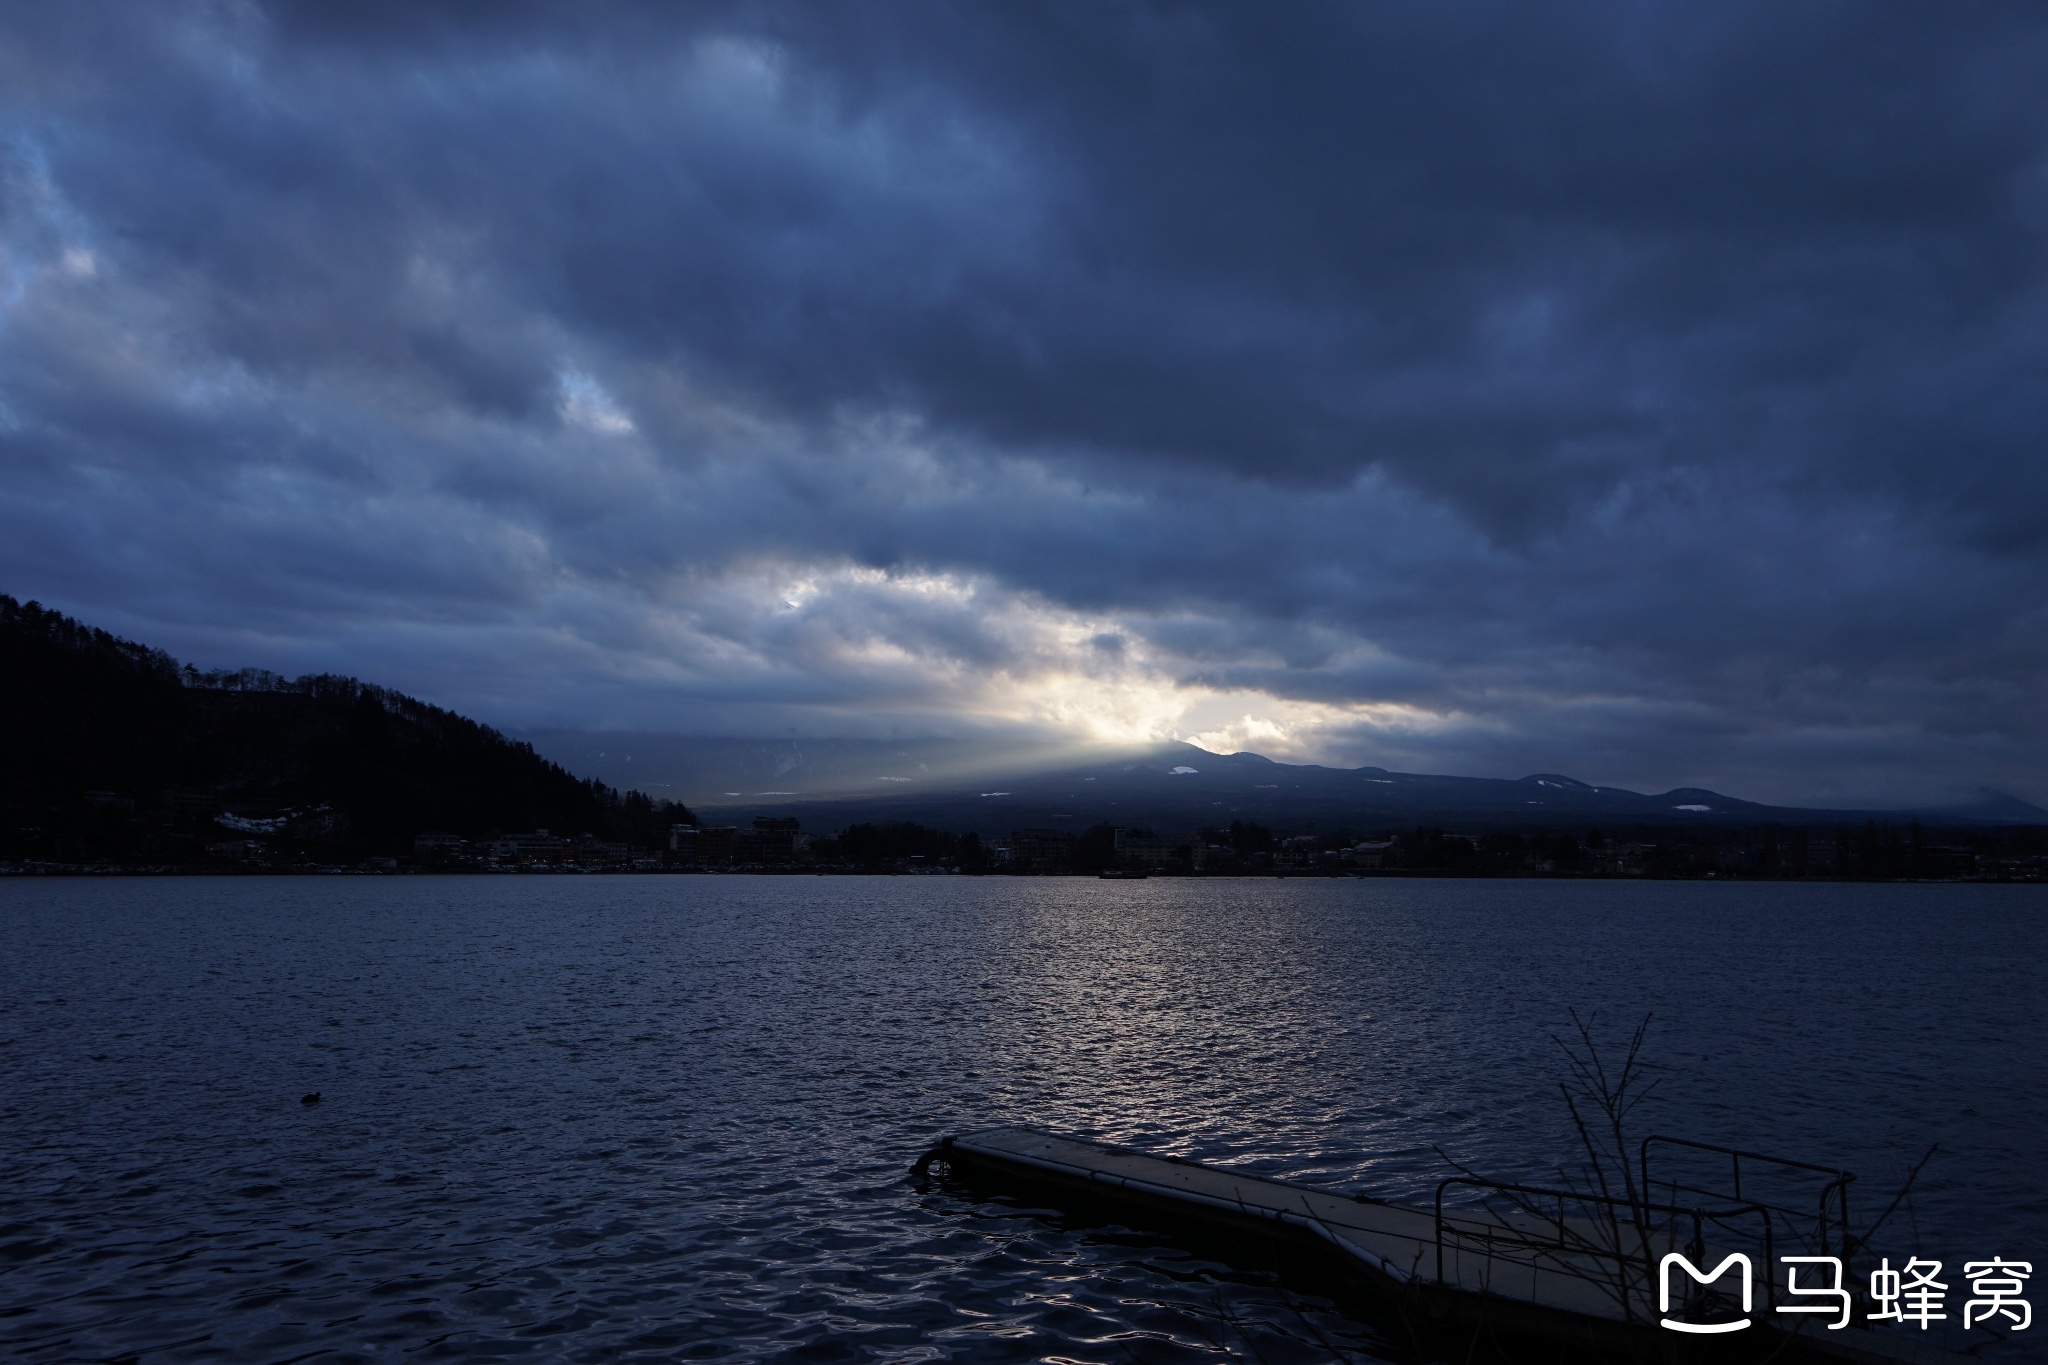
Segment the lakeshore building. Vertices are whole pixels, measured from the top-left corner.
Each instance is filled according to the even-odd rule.
[[[1047,829],[1027,829],[1011,832],[1006,842],[998,845],[998,864],[1019,872],[1054,872],[1066,870],[1072,863],[1075,837],[1067,832]]]
[[[738,832],[736,848],[736,861],[746,864],[776,864],[793,862],[796,858],[799,833],[799,820],[791,818],[755,817],[749,830]]]
[[[1155,870],[1191,869],[1203,863],[1205,850],[1190,842],[1136,835],[1131,831],[1121,828],[1114,830],[1113,843],[1115,860],[1118,866],[1132,869]]]
[[[548,829],[542,828],[527,834],[503,835],[491,841],[487,849],[492,858],[501,861],[517,861],[552,862],[566,859],[572,846],[568,839],[553,836]]]
[[[756,817],[749,827],[674,825],[669,830],[668,848],[674,862],[687,865],[716,866],[756,866],[794,863],[807,850],[812,838],[802,833],[797,818]]]
[[[446,862],[462,858],[471,852],[469,840],[448,832],[440,831],[429,831],[414,836],[413,850],[416,860],[427,863]]]
[[[626,843],[601,840],[594,835],[586,833],[578,837],[572,845],[571,854],[578,863],[616,864],[630,862],[633,856],[632,849]]]
[[[1313,834],[1288,837],[1281,840],[1274,852],[1274,864],[1276,868],[1302,869],[1314,866],[1318,860],[1322,842]]]
[[[1385,866],[1396,845],[1393,839],[1362,841],[1343,851],[1343,861],[1353,867],[1376,869]]]
[[[737,847],[739,832],[737,826],[706,826],[699,829],[695,842],[698,863],[708,866],[731,865]]]

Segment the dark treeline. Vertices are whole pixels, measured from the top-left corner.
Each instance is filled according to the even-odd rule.
[[[543,827],[655,847],[665,844],[669,825],[691,819],[683,807],[576,778],[519,743],[465,717],[347,677],[311,676],[290,680],[264,672],[200,673],[155,650],[91,628],[54,611],[0,595],[0,858],[78,862],[180,863],[207,859],[208,848],[254,824],[281,858],[322,860],[408,850],[415,835],[433,829],[473,838]]]
[[[1887,824],[1873,819],[1854,825],[1671,828],[1500,831],[1460,836],[1425,827],[1385,836],[1392,844],[1381,856],[1381,867],[1481,875],[1565,874],[1776,879],[1889,880],[1934,880],[2038,871],[2048,852],[2048,830],[2032,827],[1931,828],[1916,820]]]
[[[1086,873],[1138,866],[1169,874],[1409,874],[1487,877],[1550,876],[1677,878],[1874,880],[2037,879],[2048,875],[2048,830],[2035,827],[1930,828],[1916,821],[1814,827],[1726,826],[1498,830],[1456,833],[1429,826],[1361,834],[1351,830],[1277,832],[1255,823],[1237,822],[1161,840],[1149,829],[1098,824],[1063,839],[1058,853],[1025,861],[1011,857],[1004,836],[957,835],[910,823],[858,824],[809,846],[807,861],[844,867],[893,870],[936,869]],[[1133,842],[1147,847],[1142,858],[1134,855]]]

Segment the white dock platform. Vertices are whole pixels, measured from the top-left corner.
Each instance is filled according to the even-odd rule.
[[[1773,1319],[1765,1277],[1772,1267],[1758,1266],[1750,1328],[1715,1336],[1686,1335],[1661,1328],[1646,1275],[1620,1271],[1615,1258],[1560,1250],[1528,1252],[1533,1220],[1470,1209],[1447,1209],[1441,1226],[1434,1209],[1409,1208],[1022,1127],[1003,1127],[950,1137],[920,1162],[945,1161],[966,1175],[990,1175],[1141,1209],[1229,1233],[1256,1235],[1327,1255],[1336,1269],[1361,1282],[1377,1301],[1433,1335],[1487,1333],[1541,1347],[1532,1358],[1595,1358],[1667,1361],[1847,1361],[1878,1365],[1968,1360],[1895,1329],[1826,1331],[1806,1317]],[[1591,1248],[1614,1246],[1614,1230],[1573,1218],[1571,1244]],[[1637,1266],[1676,1248],[1653,1244],[1645,1259],[1641,1238],[1625,1225],[1620,1231]],[[1707,1265],[1721,1257],[1709,1247]]]

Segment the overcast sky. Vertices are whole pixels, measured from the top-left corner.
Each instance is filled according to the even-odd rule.
[[[1284,757],[1494,776],[1546,770],[1646,789],[1693,783],[1774,801],[1922,800],[1988,785],[2048,800],[2048,15],[2036,4],[1114,4],[282,5],[152,2],[0,7],[0,586],[208,665],[353,672],[500,724],[764,735],[955,734],[1034,727],[1076,741],[1172,736]]]

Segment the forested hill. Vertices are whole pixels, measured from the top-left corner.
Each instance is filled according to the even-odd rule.
[[[171,863],[202,860],[208,841],[251,832],[302,858],[331,860],[407,850],[417,833],[444,830],[470,839],[541,828],[648,846],[664,843],[668,825],[691,819],[684,807],[581,779],[476,721],[351,678],[322,675],[289,680],[266,672],[201,673],[154,649],[115,637],[50,610],[0,594],[0,858]]]

